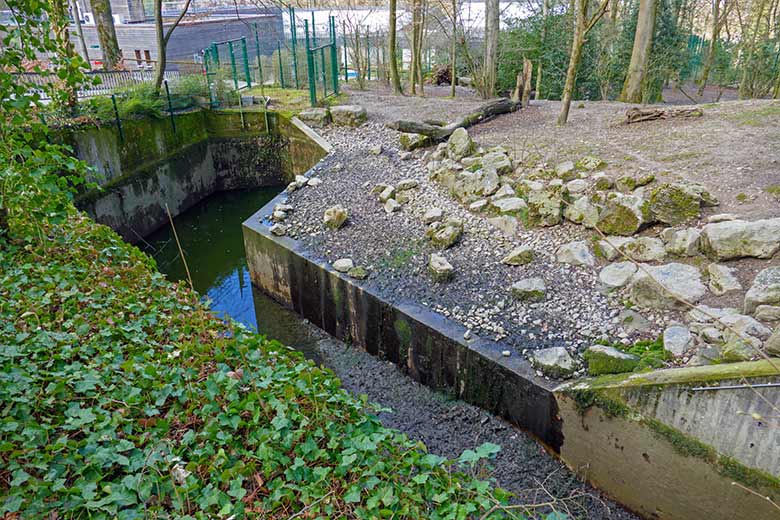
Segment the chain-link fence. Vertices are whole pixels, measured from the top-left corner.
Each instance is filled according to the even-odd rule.
[[[327,35],[318,35],[313,22],[310,29],[309,20],[303,20],[303,35],[299,34],[301,20],[296,17],[294,8],[290,7],[287,12],[290,21],[289,28],[281,38],[271,40],[255,26],[251,28],[249,36],[213,43],[202,52],[204,71],[209,87],[210,103],[215,107],[225,103],[225,90],[239,91],[259,87],[262,96],[265,87],[308,89],[310,101],[313,106],[330,96],[338,94],[339,57],[336,41],[336,29],[334,17],[330,17],[327,27]]]

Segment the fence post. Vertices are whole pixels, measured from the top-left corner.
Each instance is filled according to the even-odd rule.
[[[219,66],[219,57],[218,48],[216,42],[213,42],[211,46],[212,53],[215,61],[216,65]]]
[[[308,77],[309,91],[310,103],[312,107],[315,107],[317,103],[316,97],[315,78],[314,65],[311,51],[310,50],[310,42],[308,24],[308,20],[304,20],[304,25],[305,37]]]
[[[281,42],[277,40],[278,56],[279,76],[281,88],[286,88],[285,84],[282,59],[281,50]]]
[[[256,53],[258,69],[258,81],[260,85],[261,91],[261,95],[265,96],[264,95],[264,77],[261,58],[259,38],[256,22],[254,25],[255,29],[255,37]]]
[[[228,42],[231,63],[232,75],[234,83],[235,90],[239,90],[238,83],[236,65],[234,53],[233,42],[232,40]]]
[[[336,31],[335,16],[331,16],[330,19],[331,44],[330,48],[331,60],[331,72],[334,91],[334,95],[339,95],[338,72],[336,38]]]
[[[243,58],[244,72],[247,85],[247,88],[251,88],[251,78],[249,68],[248,55],[245,35],[241,37],[242,54]]]
[[[113,93],[111,97],[114,110],[115,118],[117,125],[119,133],[121,143],[124,143],[124,137],[123,130],[120,118],[116,101],[116,95]]]
[[[297,29],[295,19],[295,10],[291,5],[289,8],[289,12],[291,28],[292,61],[294,80],[296,89],[300,89],[299,82],[298,72],[297,53]]]
[[[342,36],[344,48],[344,79],[348,84],[348,61],[347,40],[346,25],[344,20],[342,20]]]
[[[176,131],[175,118],[172,105],[170,92],[168,82],[167,80],[164,80],[165,89],[168,103],[168,107],[170,118],[172,129],[175,135]]]
[[[371,81],[371,55],[370,34],[370,30],[367,30],[366,34],[367,54],[367,77],[368,81]]]

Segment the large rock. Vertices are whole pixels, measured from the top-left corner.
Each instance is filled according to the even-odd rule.
[[[461,222],[451,218],[437,226],[431,226],[426,233],[426,234],[434,246],[440,249],[446,249],[458,242],[463,232],[463,226]]]
[[[512,163],[509,157],[505,153],[498,151],[486,153],[481,159],[482,168],[486,170],[491,170],[500,175],[505,175],[511,173],[513,169]]]
[[[515,266],[528,264],[533,261],[535,254],[534,250],[529,246],[524,245],[516,248],[509,252],[501,261],[502,263]]]
[[[564,378],[570,376],[576,371],[577,365],[575,360],[564,347],[551,347],[530,352],[530,360],[533,366],[541,371],[547,376],[555,378]]]
[[[776,356],[780,356],[780,326],[774,332],[770,338],[766,341],[765,346],[766,351],[771,355]]]
[[[471,155],[474,150],[475,146],[468,133],[465,128],[457,128],[450,136],[447,142],[447,154],[450,159],[455,160],[459,160],[467,156]]]
[[[631,262],[618,262],[606,266],[599,272],[599,281],[609,288],[617,288],[625,286],[637,271],[637,266]]]
[[[660,239],[651,237],[640,237],[626,242],[618,249],[634,260],[641,262],[658,262],[663,261],[666,255],[666,250],[663,243]]]
[[[744,307],[745,314],[753,314],[759,305],[780,305],[780,267],[770,267],[759,272],[745,296]]]
[[[736,332],[741,335],[745,335],[756,338],[758,340],[765,340],[769,338],[772,332],[771,329],[765,326],[752,317],[743,314],[735,313],[725,313],[716,323],[716,325],[729,329]]]
[[[671,263],[666,265],[656,266],[643,265],[633,278],[629,288],[631,302],[641,307],[663,309],[687,309],[686,305],[677,299],[693,304],[700,300],[706,293],[706,288],[702,282],[699,270],[692,266],[678,263]]]
[[[594,228],[598,222],[599,216],[599,207],[592,202],[588,196],[581,196],[572,203],[566,205],[564,209],[564,217],[571,222],[582,225],[587,228]]]
[[[432,142],[429,137],[422,134],[410,133],[401,133],[399,140],[401,148],[405,150],[410,151],[428,146]]]
[[[526,192],[526,199],[528,206],[527,223],[531,226],[552,226],[560,224],[562,220],[562,208],[563,204],[562,195],[562,185],[551,185],[537,189],[537,186],[533,186]]]
[[[633,239],[628,237],[614,236],[609,236],[597,242],[597,252],[607,260],[612,261],[621,256],[622,247],[626,244],[631,242]]]
[[[780,218],[775,218],[750,222],[739,220],[721,222],[705,225],[702,232],[701,243],[701,250],[717,260],[725,260],[746,257],[771,258],[780,248]]]
[[[769,322],[780,321],[780,306],[766,305],[758,305],[755,310],[754,314],[757,319],[763,321]]]
[[[342,273],[346,273],[350,270],[354,268],[354,263],[352,259],[348,258],[337,259],[333,264],[333,268],[338,272]]]
[[[504,234],[509,237],[513,237],[517,234],[519,226],[519,222],[517,217],[510,215],[501,215],[494,217],[488,218],[487,221],[490,225],[500,230]]]
[[[527,213],[528,209],[526,201],[518,197],[508,197],[491,201],[490,208],[503,215],[505,214],[522,217]]]
[[[438,222],[443,220],[443,216],[444,214],[442,209],[436,207],[432,207],[427,210],[423,216],[423,222],[426,224],[430,224],[434,222]]]
[[[742,290],[742,286],[734,273],[735,269],[722,265],[713,263],[708,266],[709,280],[709,287],[710,291],[717,295],[722,295],[730,292]]]
[[[348,212],[342,205],[335,205],[325,210],[323,218],[323,221],[326,226],[332,229],[338,229],[342,227],[348,218]]]
[[[356,105],[338,105],[330,108],[331,117],[334,124],[341,126],[347,126],[356,127],[361,125],[367,121],[367,112],[362,106]]]
[[[701,231],[695,228],[688,228],[677,230],[671,228],[667,228],[660,234],[665,243],[666,251],[670,254],[681,256],[695,256],[699,251]]]
[[[592,375],[613,374],[633,371],[638,365],[640,361],[638,357],[610,346],[598,345],[592,345],[583,353],[583,357],[586,361],[588,365],[588,372]]]
[[[692,190],[689,185],[678,183],[665,183],[652,190],[649,199],[649,210],[656,220],[671,225],[676,225],[700,217],[701,195]]]
[[[546,285],[543,279],[538,277],[532,277],[519,280],[512,285],[510,289],[511,294],[518,300],[527,301],[539,301],[545,299],[546,289]]]
[[[674,325],[665,329],[663,335],[663,349],[674,357],[682,357],[693,345],[693,336],[688,328],[680,325]]]
[[[747,361],[758,355],[762,346],[762,342],[756,338],[746,334],[738,334],[727,329],[724,334],[724,341],[720,348],[722,360],[728,362],[734,362]]]
[[[565,263],[577,266],[594,266],[596,262],[595,257],[591,251],[587,241],[574,241],[560,246],[556,252],[556,258],[558,262]]]
[[[443,255],[434,253],[430,255],[428,266],[429,272],[434,281],[441,282],[449,280],[452,276],[454,272],[454,268]]]
[[[331,118],[330,114],[326,108],[308,108],[298,113],[297,117],[309,126],[319,128],[326,126],[331,122]]]
[[[607,164],[601,159],[597,157],[593,156],[583,156],[577,163],[577,167],[587,171],[594,171],[603,167]]]
[[[632,235],[638,231],[645,225],[649,223],[649,215],[647,211],[647,203],[641,197],[634,195],[624,195],[613,193],[605,200],[604,206],[599,215],[599,219],[597,223],[597,228],[604,233],[610,235],[618,235],[627,236]]]

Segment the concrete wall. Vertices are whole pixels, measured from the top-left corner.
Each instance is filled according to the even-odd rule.
[[[560,454],[567,464],[619,501],[647,518],[660,519],[698,519],[719,520],[780,518],[780,512],[764,496],[780,504],[780,429],[777,424],[777,410],[780,406],[780,393],[777,388],[742,388],[727,390],[692,390],[709,386],[739,385],[746,381],[753,385],[778,380],[777,370],[765,361],[667,370],[626,377],[614,376],[564,385],[555,390],[564,438]]]
[[[308,141],[299,121],[273,113],[268,113],[269,132],[265,127],[266,116],[261,112],[244,112],[243,117],[237,112],[196,111],[177,116],[177,130],[174,134],[168,119],[137,120],[123,123],[124,141],[114,126],[63,131],[58,138],[70,144],[79,158],[85,160],[95,168],[93,179],[103,188],[80,194],[76,204],[98,222],[108,225],[133,244],[167,222],[166,204],[173,215],[177,215],[217,191],[265,186],[285,186],[303,165],[287,160],[286,156],[296,156],[299,162],[309,161],[307,168],[318,161],[327,151],[313,141]]]
[[[489,410],[532,432],[554,450],[559,448],[561,439],[556,407],[549,382],[537,377],[528,362],[520,356],[503,357],[501,344],[481,338],[470,341],[463,340],[465,328],[421,306],[408,302],[390,302],[360,283],[334,271],[331,266],[307,254],[292,239],[270,235],[267,217],[276,203],[286,200],[282,194],[244,222],[244,242],[251,279],[254,285],[281,303],[337,338],[393,363],[417,381]]]

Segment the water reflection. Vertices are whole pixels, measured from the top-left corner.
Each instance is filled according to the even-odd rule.
[[[221,315],[227,316],[271,338],[301,350],[308,357],[319,361],[316,349],[317,338],[301,322],[299,317],[252,287],[245,257],[241,223],[274,197],[278,191],[277,187],[251,190],[224,192],[212,196],[175,218],[174,222],[188,265],[195,290],[210,301],[210,306]],[[187,277],[170,226],[166,225],[146,238],[141,247],[156,260],[159,270],[172,280],[186,281]]]

